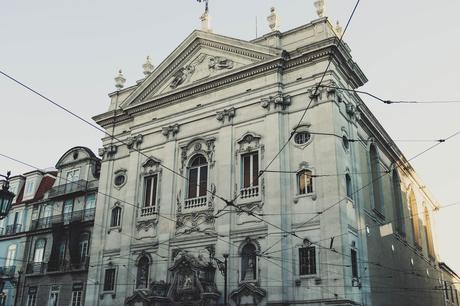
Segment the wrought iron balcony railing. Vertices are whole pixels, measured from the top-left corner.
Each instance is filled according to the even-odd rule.
[[[22,227],[22,225],[20,224],[11,224],[6,226],[4,232],[1,234],[6,235],[12,235],[20,232]]]
[[[32,220],[32,224],[31,229],[34,230],[48,228],[52,227],[52,225],[61,223],[68,224],[72,222],[76,222],[93,221],[95,216],[95,208],[87,209],[83,210],[75,211],[68,213],[53,216],[49,217],[41,218],[34,220]]]
[[[97,180],[91,181],[81,180],[77,180],[79,181],[71,182],[53,187],[50,189],[48,197],[51,198],[59,197],[64,195],[69,194],[80,192],[82,192],[93,189],[97,188],[98,181]]]
[[[5,277],[10,278],[14,277],[16,269],[16,266],[7,266],[3,267],[0,267],[0,277]]]
[[[87,270],[89,266],[89,257],[85,257],[77,262],[71,262],[67,260],[64,260],[56,262],[50,262],[46,263],[42,262],[41,263],[37,262],[27,263],[26,274],[31,274],[31,275],[51,273],[60,272],[67,272],[74,271]]]

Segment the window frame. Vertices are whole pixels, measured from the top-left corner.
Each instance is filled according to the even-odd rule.
[[[14,266],[15,260],[16,262],[17,244],[12,244],[8,246],[6,255],[5,260],[5,267],[10,267]],[[11,253],[13,254],[11,257]]]
[[[142,197],[143,195],[142,202],[143,208],[150,207],[155,207],[155,211],[156,210],[158,198],[159,177],[159,173],[152,173],[154,174],[150,174],[143,177],[143,190]],[[146,205],[147,191],[147,180],[151,180],[154,186],[154,189],[151,184],[150,187],[151,185],[150,196],[150,201],[149,205]]]
[[[104,269],[103,280],[103,290],[101,290],[105,293],[111,293],[116,291],[117,272],[117,268],[113,266],[111,267],[107,267]],[[113,277],[111,285],[111,288],[106,288],[107,275],[107,271],[110,271],[108,270],[113,271]]]
[[[109,223],[110,225],[109,227],[110,229],[121,228],[122,221],[123,209],[121,206],[117,205],[114,205],[110,211],[111,212],[110,217]],[[113,222],[114,218],[114,214],[113,216],[115,210],[116,210],[120,213],[118,213],[117,224],[114,225]]]
[[[194,199],[203,197],[207,196],[208,185],[209,183],[209,171],[210,165],[208,160],[205,155],[200,153],[196,153],[190,158],[187,169],[187,180],[186,184],[187,188],[186,199]],[[194,184],[193,184],[191,176],[191,171],[197,169],[195,188],[196,188],[195,192],[195,196],[190,196],[190,191]],[[194,161],[201,157],[207,162],[204,164],[200,164],[193,166]],[[206,168],[206,175],[204,185],[202,182],[202,168]]]
[[[51,286],[48,298],[48,305],[50,302],[51,296],[54,294],[56,294],[57,297],[55,302],[54,305],[50,305],[53,306],[58,306],[59,304],[60,291],[61,287],[59,286],[54,285],[52,286]],[[57,290],[55,289],[58,288]]]
[[[371,143],[369,149],[369,163],[371,178],[373,211],[376,212],[379,217],[384,218],[385,214],[385,203],[384,194],[383,183],[379,175],[381,164],[378,147],[376,143]]]
[[[298,264],[299,268],[298,273],[301,278],[305,278],[314,277],[318,275],[318,259],[317,248],[313,245],[304,245],[298,248]],[[302,266],[305,266],[302,262],[303,258],[302,256],[303,250],[307,256],[309,260],[311,257],[311,253],[315,254],[314,255],[314,265],[309,262],[308,262],[307,266],[307,271],[302,270]],[[314,267],[314,271],[310,271],[312,266]],[[307,273],[309,272],[315,272],[313,273]],[[306,273],[301,273],[304,272]]]
[[[46,238],[40,238],[36,240],[35,240],[33,252],[33,263],[37,263],[36,264],[40,263],[44,263],[44,259],[45,255],[47,241]],[[41,260],[40,261],[36,261],[37,253],[37,246],[39,242],[42,242],[43,240],[43,247],[41,248],[42,250],[41,256]]]
[[[243,189],[253,187],[260,187],[259,171],[260,169],[260,155],[258,150],[255,150],[250,152],[244,153],[240,155],[241,164],[240,181],[240,189]],[[245,157],[249,157],[249,184],[250,185],[246,186],[245,171],[246,170],[245,163]],[[255,174],[254,172],[254,168],[255,164],[257,166],[257,170]],[[257,162],[256,164],[253,157],[257,157]],[[255,180],[257,180],[257,184],[253,184]]]
[[[308,196],[314,194],[314,185],[313,172],[311,169],[307,168],[303,168],[299,170],[298,170],[296,174],[296,182],[297,196]],[[309,185],[307,185],[307,181],[304,182],[305,186],[304,187],[305,191],[303,192],[302,193],[301,186],[301,178],[303,174],[305,172],[309,173]]]

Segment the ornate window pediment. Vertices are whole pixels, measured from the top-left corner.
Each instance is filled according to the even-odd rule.
[[[249,152],[261,149],[263,149],[263,145],[261,143],[261,136],[255,133],[251,132],[247,132],[237,140],[238,148],[236,152],[241,154],[242,153]]]
[[[142,165],[141,174],[143,175],[147,175],[155,173],[161,172],[161,160],[158,159],[152,156],[151,155]]]
[[[185,166],[195,154],[201,154],[206,157],[210,167],[213,167],[215,162],[214,158],[215,148],[215,137],[210,137],[206,138],[198,137],[191,140],[186,144],[181,147],[181,170],[182,172]]]

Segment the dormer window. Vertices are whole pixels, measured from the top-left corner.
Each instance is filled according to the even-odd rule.
[[[66,183],[68,183],[75,182],[79,180],[80,169],[75,169],[68,171],[66,175]]]
[[[26,195],[30,195],[34,192],[35,186],[35,181],[27,181],[25,189],[26,191],[25,190]]]

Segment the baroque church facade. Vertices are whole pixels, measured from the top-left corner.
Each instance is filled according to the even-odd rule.
[[[216,305],[224,303],[225,281],[220,267],[227,256],[227,298],[230,305],[445,305],[439,275],[439,264],[431,232],[430,214],[438,207],[403,155],[357,94],[340,88],[355,89],[367,83],[366,76],[352,59],[349,46],[339,42],[339,31],[325,17],[285,32],[273,31],[250,42],[199,30],[193,31],[155,70],[148,61],[144,66],[145,77],[132,86],[122,88],[125,80],[121,74],[117,77],[118,90],[110,94],[109,110],[93,119],[113,137],[105,136],[99,154],[102,158],[95,221],[100,226],[93,227],[85,305]],[[330,59],[331,64],[319,89],[315,90]]]

